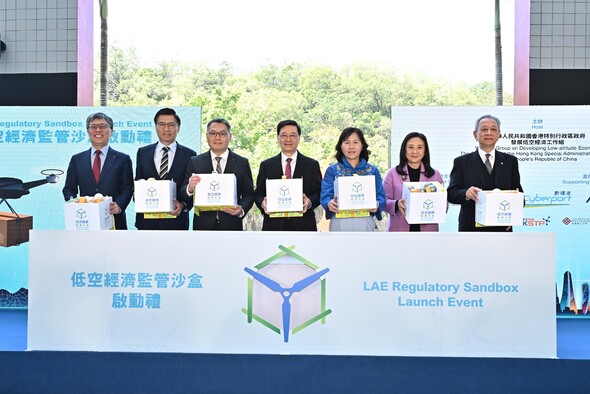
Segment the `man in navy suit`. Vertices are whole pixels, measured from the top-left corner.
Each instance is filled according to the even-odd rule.
[[[218,118],[210,121],[207,125],[206,137],[210,150],[191,159],[186,169],[186,179],[181,191],[181,195],[186,204],[192,204],[194,189],[201,179],[198,174],[211,174],[214,170],[223,173],[233,173],[236,178],[237,205],[232,208],[226,208],[220,211],[203,211],[193,216],[193,230],[222,230],[243,231],[243,225],[242,220],[251,208],[254,202],[254,192],[251,168],[247,159],[231,151],[228,146],[232,136],[230,123],[226,119]]]
[[[71,159],[68,168],[63,194],[66,201],[79,196],[93,196],[98,193],[112,197],[113,201],[109,207],[109,213],[114,215],[115,228],[119,230],[127,229],[125,210],[133,195],[133,178],[132,163],[129,156],[110,148],[109,141],[113,132],[113,120],[103,113],[99,112],[89,116],[86,121],[86,128],[92,145],[90,149],[74,155]]]
[[[256,185],[256,204],[264,215],[262,231],[317,231],[317,227],[314,210],[319,204],[322,177],[320,167],[317,161],[298,152],[297,148],[301,137],[301,127],[293,120],[285,120],[278,123],[277,128],[277,139],[282,152],[278,155],[265,160],[261,163]],[[303,178],[303,217],[281,218],[270,218],[266,209],[266,179],[280,179],[289,173],[288,166],[293,178]]]
[[[495,189],[523,191],[521,184],[517,158],[511,155],[496,150],[495,146],[501,135],[499,119],[491,115],[484,115],[477,120],[473,134],[480,147],[474,152],[456,158],[450,176],[450,182],[447,190],[449,203],[461,205],[459,220],[459,231],[480,231],[497,232],[512,231],[512,226],[484,227],[476,227],[475,220],[475,207],[478,192],[484,190],[491,190]]]
[[[185,182],[186,169],[191,157],[196,156],[196,151],[181,145],[176,140],[177,136],[180,131],[181,122],[180,118],[172,108],[162,108],[155,114],[154,121],[159,142],[138,149],[136,164],[136,175],[135,180],[148,179],[152,178],[158,180],[173,180],[176,185],[176,194],[177,198],[174,202],[176,208],[170,214],[177,218],[148,218],[142,213],[137,213],[135,227],[140,230],[189,230],[189,214],[190,206],[179,200],[182,186]]]

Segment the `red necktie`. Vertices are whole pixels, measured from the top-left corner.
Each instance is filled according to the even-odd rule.
[[[96,150],[93,165],[93,172],[96,183],[98,183],[100,175],[101,167],[101,163],[100,156],[101,152],[100,150]]]
[[[287,179],[291,179],[292,177],[292,173],[291,164],[292,158],[287,158],[286,160],[285,175]]]

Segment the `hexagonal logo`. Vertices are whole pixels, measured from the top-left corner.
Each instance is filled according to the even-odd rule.
[[[352,186],[352,191],[355,193],[360,193],[363,189],[362,184],[358,182],[354,182],[351,186]]]
[[[76,212],[76,217],[79,219],[84,219],[88,216],[87,215],[86,211],[80,208]]]
[[[432,200],[428,199],[423,202],[423,209],[430,210],[432,210],[434,206],[434,202]]]
[[[215,181],[210,182],[209,186],[209,190],[214,191],[215,191],[219,190],[219,186],[220,187],[218,182],[214,180]]]
[[[247,315],[248,324],[255,321],[278,334],[282,333],[284,342],[288,342],[290,336],[319,321],[324,325],[326,318],[332,311],[326,308],[326,279],[322,277],[331,270],[327,268],[321,269],[316,265],[293,251],[294,246],[287,247],[279,245],[280,252],[257,265],[252,269],[245,266],[244,270],[253,277],[248,279],[248,306],[241,311]]]
[[[282,186],[279,190],[279,194],[282,196],[286,196],[290,194],[289,188],[286,186]]]
[[[149,197],[153,197],[157,196],[157,189],[153,187],[151,187],[146,190],[148,198]]]
[[[505,200],[501,202],[499,207],[500,211],[505,211],[503,212],[510,210],[510,203],[507,201]]]

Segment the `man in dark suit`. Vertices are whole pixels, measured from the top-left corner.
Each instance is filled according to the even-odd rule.
[[[264,215],[262,231],[317,231],[317,227],[314,210],[319,204],[322,177],[320,167],[317,161],[302,154],[297,150],[301,135],[301,129],[297,122],[292,120],[283,120],[277,126],[277,139],[282,152],[278,155],[265,160],[261,163],[256,185],[256,204]],[[284,175],[288,178],[290,173],[292,178],[303,178],[303,217],[281,218],[270,218],[266,209],[266,179],[281,179]]]
[[[484,115],[477,120],[473,134],[480,147],[474,152],[456,158],[450,176],[450,182],[447,190],[449,203],[461,205],[459,220],[459,231],[481,231],[496,232],[513,231],[511,226],[476,227],[475,220],[475,207],[478,192],[484,190],[491,190],[495,189],[523,191],[520,181],[517,157],[495,150],[495,146],[501,135],[499,118],[489,115]]]
[[[63,194],[66,201],[79,196],[93,196],[98,193],[112,197],[113,201],[109,207],[109,213],[114,215],[115,228],[119,230],[127,229],[125,210],[133,195],[133,178],[132,163],[129,155],[113,150],[108,144],[113,132],[113,121],[109,116],[99,112],[89,116],[86,121],[86,127],[92,145],[90,149],[72,156],[68,168]]]
[[[159,142],[138,149],[136,164],[136,180],[153,178],[157,180],[173,180],[176,184],[176,194],[177,198],[174,202],[176,208],[170,213],[177,218],[147,218],[144,213],[136,213],[136,228],[140,230],[189,230],[189,215],[190,205],[178,200],[182,186],[185,182],[186,169],[191,157],[196,156],[196,151],[181,145],[176,140],[177,136],[180,131],[181,122],[180,118],[172,108],[162,108],[155,114],[154,121]]]
[[[226,208],[220,211],[201,211],[198,216],[195,212],[193,219],[193,230],[224,230],[243,231],[243,225],[242,220],[251,208],[254,202],[254,190],[251,169],[247,159],[231,151],[228,147],[231,137],[231,125],[226,119],[218,118],[210,121],[207,125],[206,137],[210,150],[191,159],[186,169],[185,182],[181,190],[181,195],[186,204],[192,204],[194,189],[201,179],[198,174],[209,174],[215,171],[222,173],[234,173],[236,178],[237,205],[233,208]]]

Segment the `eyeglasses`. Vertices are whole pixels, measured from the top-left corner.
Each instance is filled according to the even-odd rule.
[[[289,139],[293,139],[291,140],[297,139],[299,135],[297,134],[279,134],[279,138],[284,140]]]
[[[177,123],[173,122],[167,123],[163,122],[159,122],[158,121],[157,126],[161,128],[167,128],[165,127],[171,128],[175,128],[177,125]]]
[[[207,132],[207,134],[210,138],[214,138],[218,137],[223,138],[227,138],[229,135],[229,133],[225,132],[216,132],[211,131]]]
[[[105,130],[110,127],[109,126],[108,124],[92,124],[91,126],[90,124],[88,128],[91,130],[96,130],[100,129],[101,130]]]

